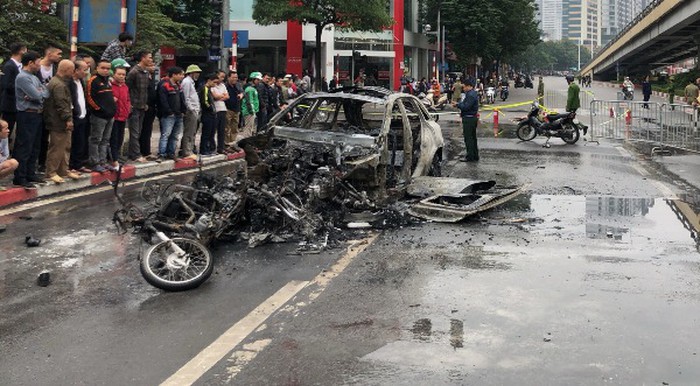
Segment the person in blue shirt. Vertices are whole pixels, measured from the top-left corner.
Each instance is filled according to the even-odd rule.
[[[458,108],[461,113],[463,132],[466,150],[465,158],[460,160],[467,162],[478,162],[479,158],[476,131],[478,120],[479,98],[477,93],[474,89],[474,79],[466,79],[462,86],[463,94],[460,102],[452,102],[453,106]]]
[[[39,54],[33,51],[29,51],[22,55],[22,69],[15,79],[15,98],[17,110],[17,129],[16,140],[13,154],[19,164],[14,173],[13,183],[18,186],[22,186],[26,189],[35,189],[34,183],[43,183],[44,179],[38,176],[36,172],[36,164],[40,154],[42,132],[44,128],[43,113],[44,102],[49,96],[49,92],[36,75],[41,68],[41,59]]]
[[[18,161],[13,158],[11,158],[9,149],[8,140],[10,133],[9,129],[9,125],[5,120],[0,119],[0,179],[6,177],[10,175],[17,169],[18,165]],[[7,189],[1,186],[0,186],[0,191]]]

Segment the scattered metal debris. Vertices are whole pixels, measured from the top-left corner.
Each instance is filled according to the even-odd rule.
[[[25,242],[28,247],[38,247],[41,243],[41,239],[34,238],[32,235],[27,235],[25,238]]]
[[[230,213],[224,230],[215,232],[212,236],[231,235],[247,241],[250,248],[272,242],[301,241],[297,253],[312,253],[337,243],[351,233],[370,228],[384,228],[408,225],[419,219],[448,222],[455,222],[509,200],[521,192],[521,188],[496,189],[494,181],[478,181],[440,177],[444,143],[440,127],[416,97],[377,88],[354,88],[335,93],[310,93],[297,99],[273,117],[268,125],[255,136],[240,141],[239,145],[245,149],[248,172],[244,182],[223,185],[231,188],[228,194],[219,181],[222,177],[198,177],[190,189],[218,196],[214,201],[224,203],[229,197],[243,203]],[[155,217],[167,217],[172,227],[170,237],[200,237],[195,231],[200,223],[213,217],[195,206],[197,200],[188,198],[189,192],[179,199],[173,198],[174,191],[186,192],[185,186],[170,190],[159,187],[143,193],[147,201],[154,202]],[[201,183],[207,178],[211,179],[210,183]]]
[[[51,280],[50,273],[49,271],[43,271],[38,275],[37,280],[37,285],[41,287],[46,287],[50,284]]]

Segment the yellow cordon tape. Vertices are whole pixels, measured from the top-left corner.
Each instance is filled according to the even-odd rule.
[[[532,103],[531,101],[522,102],[505,105],[482,105],[479,111],[492,111],[482,119],[486,119],[490,117],[497,111],[501,114],[505,116],[505,115],[501,110],[528,105]],[[430,115],[455,115],[461,113],[458,111],[452,111],[450,112],[430,113]],[[552,113],[556,113],[556,110],[551,110],[547,108],[547,107],[540,103],[540,106],[546,114]],[[326,111],[336,111],[332,108],[319,108],[319,110]],[[366,115],[385,115],[382,113],[370,113]],[[308,108],[311,106],[305,105],[298,105],[298,107]],[[411,113],[407,113],[407,116],[417,116],[417,114]],[[541,101],[544,97],[540,97],[536,99]]]

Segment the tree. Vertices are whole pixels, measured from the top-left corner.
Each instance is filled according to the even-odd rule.
[[[55,1],[45,12],[41,7],[25,0],[1,0],[0,5],[0,56],[5,57],[9,55],[8,46],[15,42],[24,42],[31,49],[41,51],[49,44],[67,50],[68,30],[66,25],[57,14],[59,7],[65,1]]]
[[[175,47],[181,49],[189,49],[198,50],[206,46],[205,40],[209,30],[209,20],[212,11],[208,8],[201,6],[201,1],[189,0],[139,0],[137,10],[137,24],[136,49],[156,50],[163,45]]]
[[[291,20],[304,24],[314,24],[316,49],[315,62],[316,71],[314,87],[316,91],[320,90],[321,80],[321,38],[323,30],[329,26],[334,25],[354,31],[380,31],[391,27],[393,20],[389,15],[388,2],[383,0],[257,0],[254,6],[253,17],[258,24],[265,25],[277,24]]]
[[[423,23],[436,23],[438,10],[440,10],[441,22],[446,28],[446,38],[453,47],[459,62],[463,65],[474,63],[476,58],[480,57],[486,62],[506,60],[512,60],[518,53],[539,42],[539,33],[535,19],[536,6],[533,0],[421,0],[421,12],[420,17]]]

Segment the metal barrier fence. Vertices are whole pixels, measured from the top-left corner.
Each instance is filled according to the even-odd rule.
[[[601,138],[615,140],[640,141],[647,142],[658,146],[674,148],[695,152],[700,152],[700,133],[698,129],[698,107],[676,104],[671,105],[652,102],[634,101],[613,101],[591,100],[590,105],[590,123],[591,139],[595,140]]]
[[[662,114],[661,118],[664,130],[664,135],[662,145],[668,147],[681,149],[694,152],[700,152],[700,134],[698,118],[699,111],[697,106],[693,106],[682,104],[664,104],[662,107]]]
[[[543,103],[546,108],[557,109],[562,109],[566,107],[568,96],[568,90],[545,90],[544,100]],[[586,90],[580,90],[579,96],[581,103],[581,107],[585,108],[590,105],[591,101],[595,99],[594,93],[590,91]]]

